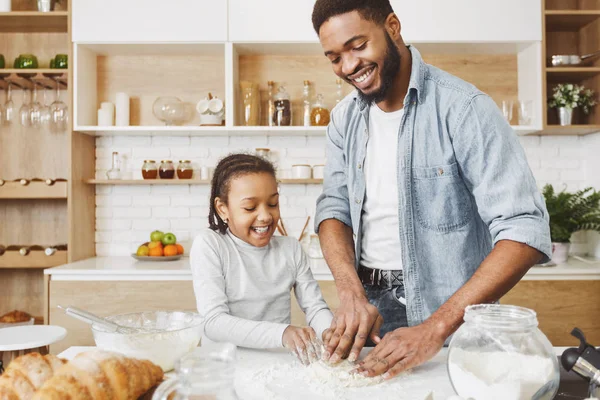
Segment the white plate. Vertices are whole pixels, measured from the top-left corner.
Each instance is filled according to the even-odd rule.
[[[46,346],[62,339],[66,336],[67,332],[65,328],[59,326],[45,325],[35,325],[31,326],[20,326],[0,329],[0,351],[7,351],[31,349]]]

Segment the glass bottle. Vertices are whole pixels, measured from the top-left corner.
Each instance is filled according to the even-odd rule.
[[[111,169],[106,172],[107,178],[110,180],[116,180],[121,179],[121,174],[119,156],[118,152],[113,152],[112,155],[112,165]]]
[[[173,179],[175,175],[175,169],[172,160],[162,160],[159,169],[159,175],[161,179]]]
[[[180,179],[191,179],[193,175],[193,168],[190,160],[179,160],[179,163],[177,167],[177,177]]]
[[[274,103],[274,108],[273,120],[274,126],[291,126],[292,117],[292,113],[290,97],[286,90],[285,86],[280,86],[278,92],[275,96]]]
[[[335,102],[336,106],[340,101],[342,101],[344,97],[343,93],[342,84],[343,83],[342,79],[337,79],[336,82],[336,97]]]
[[[234,387],[236,348],[232,343],[211,343],[197,348],[177,361],[175,365],[176,378],[167,380],[160,384],[153,395],[152,400],[169,400],[175,391],[174,400],[194,400],[198,399],[223,400],[239,400]]]
[[[318,94],[315,102],[312,107],[311,114],[311,126],[325,126],[329,124],[330,118],[330,114],[329,110],[325,107],[323,96],[322,94]]]
[[[270,149],[268,148],[256,148],[255,151],[255,155],[259,157],[265,158],[266,160],[270,160]]]
[[[255,126],[259,125],[260,107],[260,96],[257,84],[248,81],[239,82],[242,90],[242,100],[243,122],[243,126]]]
[[[155,161],[156,160],[144,160],[144,163],[142,167],[142,175],[143,179],[156,179],[158,176],[158,167]]]
[[[509,305],[487,304],[471,305],[465,309],[464,323],[457,331],[450,342],[447,361],[449,376],[453,387],[460,398],[487,399],[553,399],[558,389],[560,377],[558,361],[551,343],[538,327],[536,312],[530,309]]]
[[[308,80],[304,80],[303,93],[303,126],[311,126],[311,114],[310,93],[310,83]]]
[[[274,97],[273,99],[274,82],[272,81],[268,81],[268,90],[267,111],[267,123],[266,125],[270,126],[274,126],[274,123],[272,117],[274,113]]]

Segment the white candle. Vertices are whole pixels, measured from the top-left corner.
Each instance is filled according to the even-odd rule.
[[[11,10],[11,0],[0,0],[0,12],[10,12]]]
[[[130,101],[129,97],[126,93],[122,92],[118,92],[116,95],[116,114],[115,118],[116,126],[130,126]]]
[[[98,109],[98,126],[112,126],[112,120],[110,112],[106,109]]]
[[[101,105],[101,109],[107,111],[109,115],[109,126],[113,126],[115,123],[115,106],[113,103],[109,102],[102,102]]]

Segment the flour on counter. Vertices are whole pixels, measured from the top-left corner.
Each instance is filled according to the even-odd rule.
[[[554,379],[555,370],[551,360],[542,357],[502,352],[476,352],[459,349],[453,349],[450,355],[449,371],[453,384],[459,395],[477,400],[504,400],[508,399],[521,400],[530,400],[542,386]]]
[[[381,376],[371,378],[349,373],[357,366],[345,360],[337,365],[330,365],[321,361],[317,362],[305,367],[298,363],[279,363],[257,369],[248,379],[247,383],[255,388],[258,393],[262,393],[264,400],[278,400],[289,399],[290,388],[297,395],[293,398],[328,399],[333,399],[347,400],[363,398],[367,392],[369,397],[402,399],[402,385],[398,378],[385,382]],[[254,398],[250,397],[240,396],[244,398]]]

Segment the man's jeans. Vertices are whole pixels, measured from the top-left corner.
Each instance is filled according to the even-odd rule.
[[[404,286],[403,284],[386,287],[375,285],[369,285],[363,284],[367,296],[370,303],[376,307],[385,321],[380,330],[380,335],[381,339],[387,333],[401,327],[407,327],[408,325],[406,310],[406,304]],[[372,345],[369,340],[368,345]]]

